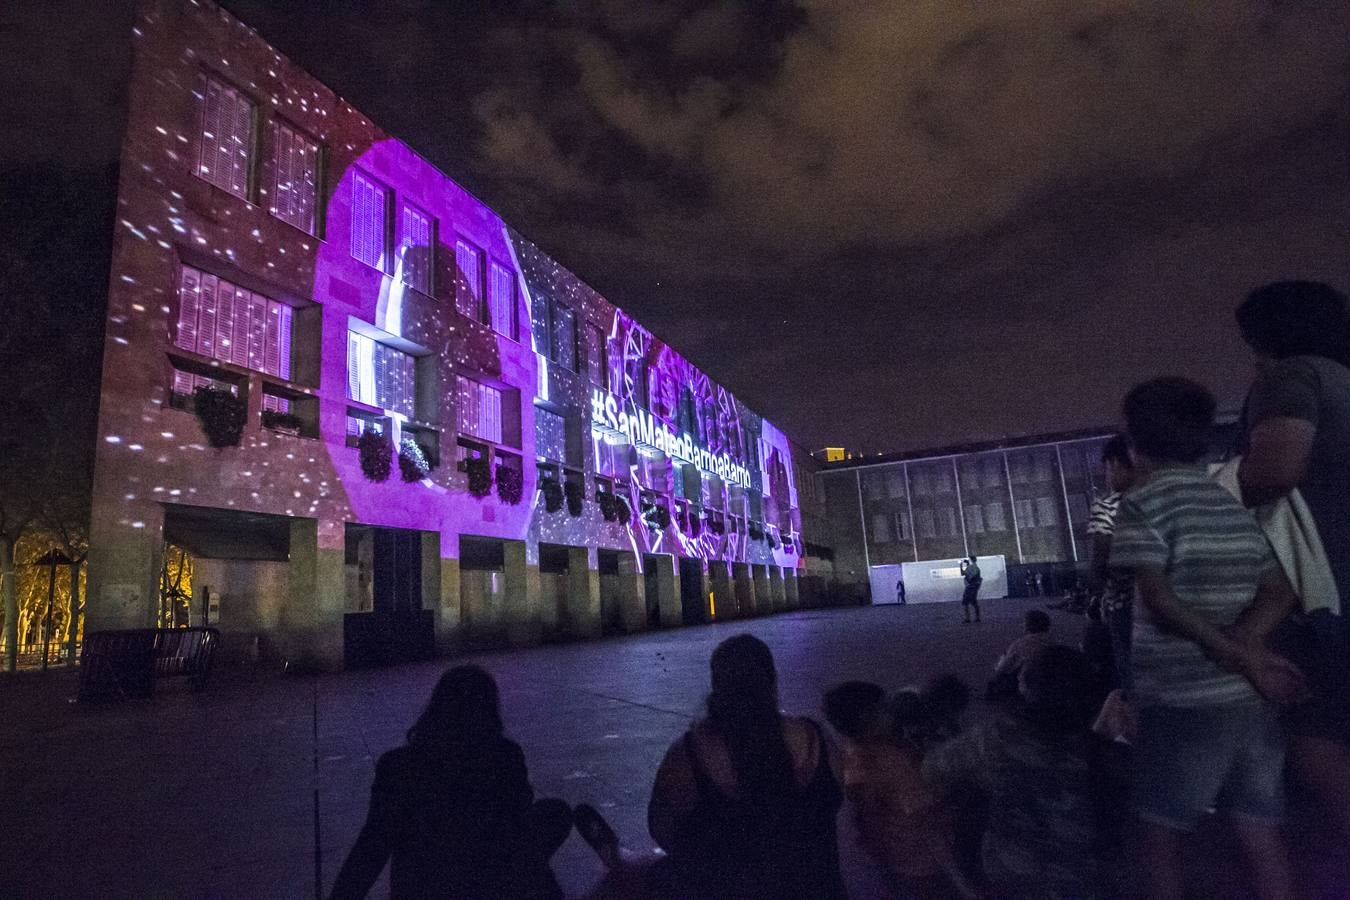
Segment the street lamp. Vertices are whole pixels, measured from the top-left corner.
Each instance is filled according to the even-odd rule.
[[[49,589],[44,621],[43,640],[42,671],[47,671],[49,660],[49,654],[52,626],[52,618],[56,569],[60,566],[72,566],[75,562],[58,549],[52,548],[31,564],[37,566],[47,566],[49,570]]]

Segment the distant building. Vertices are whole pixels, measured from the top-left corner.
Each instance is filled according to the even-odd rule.
[[[1074,432],[1047,434],[910,452],[828,461],[821,472],[836,578],[855,593],[868,592],[875,569],[971,556],[1002,556],[1006,562],[1009,595],[1018,596],[1037,589],[1037,575],[1043,591],[1068,590],[1090,562],[1091,542],[1085,530],[1093,500],[1109,492],[1101,463],[1102,448],[1116,430],[1105,427]],[[1238,432],[1235,413],[1223,414],[1212,438],[1211,459],[1231,451]]]
[[[525,643],[736,617],[820,602],[829,568],[813,459],[779,430],[528,240],[467,191],[268,45],[256,32],[206,0],[144,2],[137,16],[106,331],[89,571],[88,629],[142,627],[167,620],[159,584],[166,541],[194,555],[192,621],[208,610],[230,645],[257,647],[264,656],[329,666],[482,642]],[[238,445],[212,448],[204,435],[198,391],[244,413]],[[383,440],[393,467],[376,465]]]
[[[1007,562],[1010,592],[1020,593],[1028,573],[1065,582],[1077,563],[1086,564],[1090,550],[1085,528],[1092,499],[1105,491],[1099,459],[1110,430],[1101,429],[1087,432],[1041,436],[1013,442],[972,445],[835,462],[821,472],[838,579],[865,591],[873,567],[971,556],[1003,556]]]

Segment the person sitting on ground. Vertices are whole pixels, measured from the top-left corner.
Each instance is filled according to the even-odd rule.
[[[337,878],[330,896],[336,900],[364,897],[389,861],[391,897],[486,898],[492,897],[561,898],[562,893],[547,862],[571,831],[571,809],[560,800],[535,800],[521,747],[504,736],[497,687],[490,674],[476,665],[453,667],[440,678],[426,708],[407,735],[407,744],[383,754],[377,762],[367,819]]]
[[[831,726],[843,737],[843,763],[845,794],[852,812],[862,846],[892,881],[901,897],[974,897],[978,895],[958,870],[952,850],[950,827],[934,809],[935,799],[921,777],[919,747],[908,739],[895,737],[911,723],[890,720],[884,690],[876,684],[854,681],[834,686],[824,697],[824,712]],[[914,702],[899,704],[912,715],[922,714],[918,694],[908,692]]]
[[[994,675],[987,689],[986,699],[991,702],[998,702],[1014,698],[1017,694],[1017,677],[1025,663],[1038,652],[1055,643],[1050,634],[1051,620],[1048,614],[1042,610],[1032,609],[1024,614],[1024,634],[1013,642],[996,663]]]
[[[1302,673],[1258,644],[1296,600],[1268,541],[1253,516],[1199,464],[1206,454],[1216,407],[1214,396],[1200,384],[1181,378],[1161,378],[1133,388],[1124,400],[1123,411],[1139,481],[1123,495],[1115,524],[1109,565],[1131,571],[1136,590],[1130,666],[1137,717],[1134,751],[1134,809],[1140,823],[1140,871],[1147,879],[1149,896],[1181,897],[1183,834],[1194,830],[1208,810],[1218,807],[1228,813],[1253,870],[1255,895],[1266,898],[1289,897],[1293,891],[1279,824],[1283,806],[1284,743],[1271,701],[1294,699],[1302,689]],[[1243,631],[1252,644],[1234,638],[1234,630]]]
[[[671,745],[656,774],[649,803],[648,822],[652,839],[670,855],[670,872],[679,885],[678,895],[705,898],[843,898],[835,820],[843,799],[830,747],[820,726],[808,718],[784,716],[779,710],[776,673],[771,650],[759,639],[745,633],[722,642],[712,654],[708,714]]]
[[[1005,715],[933,749],[923,760],[923,775],[940,797],[954,785],[973,780],[989,792],[991,798],[982,851],[984,872],[994,896],[1002,898],[1097,897],[1106,895],[1098,846],[1098,811],[1094,802],[1091,722],[1095,712],[1089,690],[1090,672],[1081,654],[1069,647],[1051,646],[1036,654],[1019,672],[1020,703],[1015,714]]]

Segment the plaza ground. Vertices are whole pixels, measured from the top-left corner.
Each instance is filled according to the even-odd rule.
[[[0,835],[0,897],[313,897],[315,872],[314,788],[318,784],[322,878],[326,889],[363,821],[375,757],[400,742],[448,661],[310,678],[252,678],[229,672],[196,696],[169,685],[152,701],[83,708],[69,701],[75,686],[68,675],[29,676],[0,682]],[[463,657],[484,664],[500,681],[508,732],[523,745],[538,794],[594,803],[610,818],[627,846],[650,848],[644,820],[651,779],[666,748],[699,713],[707,690],[707,660],[718,641],[745,630],[762,637],[776,653],[784,709],[817,715],[823,689],[846,678],[871,679],[893,690],[948,670],[981,687],[997,655],[1018,632],[1028,601],[990,601],[982,626],[962,625],[956,604],[818,610],[599,641]],[[573,833],[554,861],[569,896],[581,896],[603,873],[591,850]],[[874,897],[880,889],[846,829],[841,844],[853,896]],[[1055,617],[1056,635],[1076,643],[1081,620]],[[1217,837],[1211,856],[1220,871],[1225,850]],[[371,896],[385,894],[383,879]]]

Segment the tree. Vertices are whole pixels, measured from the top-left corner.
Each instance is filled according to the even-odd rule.
[[[92,468],[115,195],[116,167],[93,173],[74,173],[45,165],[0,172],[0,246],[7,248],[0,260],[0,495],[0,592],[3,596],[5,667],[16,668],[19,618],[14,546],[30,527],[45,516],[61,520],[62,539],[79,542],[79,508],[86,510],[82,530],[87,534],[88,494]]]

